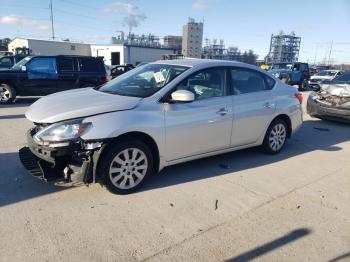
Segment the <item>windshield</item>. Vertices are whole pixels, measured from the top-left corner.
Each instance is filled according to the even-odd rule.
[[[274,64],[272,67],[272,69],[290,69],[288,70],[292,69],[293,65],[293,64],[282,63],[280,64]]]
[[[337,72],[338,71],[322,71],[317,74],[315,75],[318,76],[335,76]]]
[[[142,98],[147,97],[152,95],[161,89],[175,78],[181,74],[189,68],[187,67],[180,66],[161,64],[146,64],[148,65],[141,66],[129,71],[100,87],[96,89],[103,92],[125,96],[141,97]]]
[[[16,70],[21,70],[21,67],[25,65],[31,58],[32,57],[27,57],[25,58],[24,58],[14,65],[13,66],[11,69]]]

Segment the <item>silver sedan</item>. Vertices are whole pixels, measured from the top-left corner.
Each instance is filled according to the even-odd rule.
[[[132,192],[140,187],[151,173],[158,172],[167,166],[183,162],[250,147],[261,146],[269,153],[276,154],[282,150],[287,140],[302,125],[302,97],[296,88],[287,85],[257,67],[242,63],[226,61],[186,59],[182,60],[161,61],[146,64],[124,74],[100,87],[79,89],[54,94],[43,98],[34,103],[26,113],[26,117],[34,123],[34,127],[27,133],[28,147],[20,150],[21,161],[26,168],[40,178],[56,180],[57,183],[66,184],[89,183],[101,180],[113,193],[125,194]]]

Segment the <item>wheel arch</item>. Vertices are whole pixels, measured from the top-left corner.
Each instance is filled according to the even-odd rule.
[[[17,95],[21,95],[21,91],[16,85],[14,82],[15,81],[5,79],[4,80],[0,80],[0,85],[5,84],[6,84],[12,87],[15,91]]]
[[[130,132],[124,133],[116,137],[111,139],[101,150],[99,158],[97,164],[97,170],[99,170],[99,165],[102,161],[101,160],[104,156],[104,155],[108,150],[110,148],[114,145],[121,141],[125,141],[127,139],[136,139],[146,144],[149,148],[152,154],[153,158],[153,171],[158,173],[159,169],[160,160],[159,153],[159,149],[157,144],[155,140],[149,135],[143,132],[137,131],[134,131]]]
[[[269,127],[275,120],[280,119],[282,119],[287,125],[287,137],[290,138],[292,133],[292,123],[290,117],[286,114],[280,114],[278,115],[271,121]]]

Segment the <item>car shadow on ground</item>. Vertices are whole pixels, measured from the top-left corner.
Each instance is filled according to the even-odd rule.
[[[141,191],[157,189],[194,181],[241,171],[250,169],[286,160],[293,157],[317,150],[326,151],[337,151],[342,150],[340,143],[350,141],[350,125],[332,122],[317,120],[316,121],[308,120],[303,123],[300,131],[288,141],[284,149],[278,155],[270,155],[265,153],[261,148],[257,147],[205,158],[185,163],[172,166],[166,168],[158,175],[152,176],[143,187]]]
[[[10,153],[0,153],[0,208],[4,206],[12,204],[34,198],[61,191],[67,188],[62,188],[56,187],[51,183],[46,183],[40,180],[29,175],[21,164],[17,152],[12,152]]]
[[[331,122],[306,120],[299,133],[289,140],[283,151],[277,155],[270,155],[263,153],[261,149],[257,148],[248,149],[202,159],[172,166],[165,169],[158,175],[153,175],[139,192],[140,193],[150,190],[167,187],[223,175],[266,165],[285,160],[289,158],[316,150],[329,151],[337,151],[342,150],[342,146],[337,145],[343,142],[350,141],[350,126]],[[51,183],[46,183],[35,178],[27,174],[20,162],[17,151],[9,153],[0,153],[0,207],[68,189],[66,188],[56,187]]]

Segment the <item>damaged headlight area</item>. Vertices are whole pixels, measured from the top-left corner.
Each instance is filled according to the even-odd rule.
[[[72,120],[54,124],[42,129],[38,132],[33,137],[35,141],[42,145],[48,145],[51,143],[57,143],[57,145],[66,145],[70,141],[78,138],[89,131],[92,127],[92,123],[88,122],[83,122],[82,123],[83,119],[76,120]]]
[[[20,159],[25,168],[33,175],[38,178],[48,181],[54,181],[58,185],[66,186],[95,182],[95,167],[102,147],[103,147],[105,140],[85,140],[80,138],[85,134],[93,127],[92,122],[84,122],[84,119],[76,119],[74,120],[69,120],[53,124],[45,124],[35,123],[35,127],[28,130],[27,135],[27,146],[20,149],[19,154]]]

